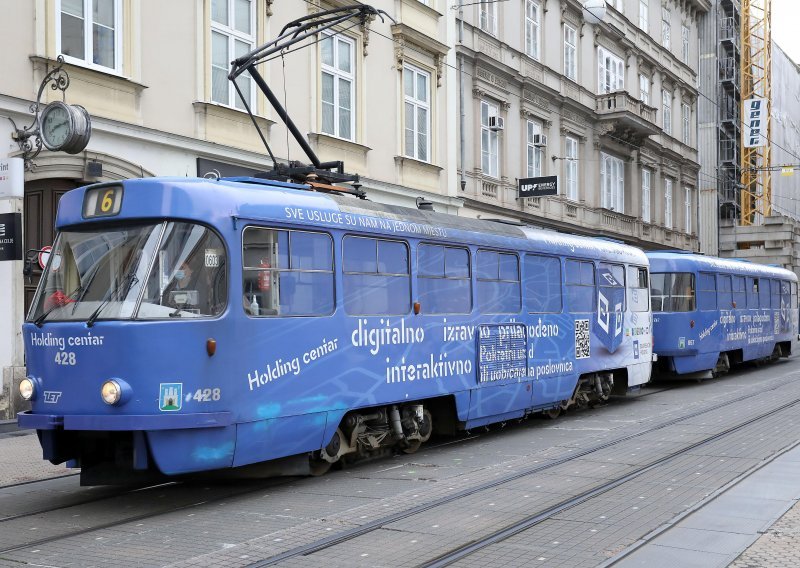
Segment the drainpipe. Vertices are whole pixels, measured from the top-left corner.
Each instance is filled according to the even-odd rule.
[[[459,80],[459,105],[460,109],[459,148],[459,157],[461,174],[460,175],[460,187],[463,192],[466,186],[465,173],[465,137],[464,133],[465,123],[464,92],[463,71],[464,61],[463,63],[463,53],[458,55],[459,62],[458,66]],[[459,44],[463,46],[463,30],[464,26],[463,13],[463,0],[459,0],[458,9],[459,26],[458,37]]]

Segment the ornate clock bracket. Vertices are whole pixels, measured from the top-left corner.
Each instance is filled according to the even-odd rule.
[[[41,100],[45,89],[49,83],[52,90],[60,90],[62,94],[62,100],[65,101],[65,92],[71,83],[67,72],[64,68],[64,57],[59,55],[57,59],[58,65],[47,73],[40,84],[35,102],[30,105],[30,112],[34,115],[32,123],[28,126],[23,128],[18,128],[14,120],[8,117],[13,126],[12,138],[16,141],[21,151],[26,170],[33,170],[35,166],[33,161],[45,146],[54,150],[62,150],[69,153],[79,153],[87,146],[91,130],[90,117],[83,107],[68,105],[64,102],[57,101],[43,106]],[[46,114],[51,105],[58,105],[63,107],[70,116],[71,138],[64,144],[52,148],[44,142],[42,131],[42,116]]]

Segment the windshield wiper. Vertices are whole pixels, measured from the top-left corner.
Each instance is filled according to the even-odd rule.
[[[120,280],[115,288],[102,300],[100,304],[89,317],[86,322],[87,327],[92,327],[101,312],[112,298],[119,300],[121,295],[119,293],[124,286],[126,294],[129,289],[138,282],[138,278],[134,272],[132,272]]]
[[[64,297],[66,299],[61,302],[54,302],[54,305],[44,312],[37,318],[33,322],[37,327],[41,328],[42,325],[47,316],[57,308],[65,306],[68,302],[68,301],[73,299],[73,297],[82,292],[88,283],[82,284],[75,288],[71,293]]]

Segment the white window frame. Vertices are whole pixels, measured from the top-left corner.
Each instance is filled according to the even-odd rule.
[[[539,2],[532,0],[525,0],[525,53],[534,59],[540,60],[541,34],[541,8]]]
[[[569,79],[573,81],[577,81],[577,30],[569,25],[564,24],[564,75]]]
[[[223,24],[215,21],[211,14],[210,39],[213,54],[213,39],[215,33],[225,36],[227,40],[228,63],[237,57],[235,50],[237,41],[248,44],[250,52],[256,45],[256,6],[257,0],[250,0],[250,18],[251,30],[250,34],[237,30],[231,22],[235,17],[236,2],[232,0],[221,0],[227,3],[227,11],[229,18],[228,24]],[[218,101],[214,99],[213,84],[213,73],[214,67],[213,58],[210,62],[212,81],[212,88],[210,100],[215,103],[241,110],[245,110],[237,93],[232,81],[226,81],[228,90],[227,101]],[[243,81],[239,79],[239,87],[243,89],[244,81],[249,87],[249,99],[247,103],[254,112],[255,96],[255,85],[247,72],[240,76]],[[221,68],[226,76],[230,69],[227,65]]]
[[[651,190],[652,172],[646,168],[642,168],[642,222],[651,223]]]
[[[663,130],[666,134],[671,135],[672,133],[672,120],[671,116],[672,104],[672,93],[666,89],[662,89],[662,108]]]
[[[623,13],[624,4],[624,0],[607,0],[605,1],[621,13]]]
[[[403,86],[404,104],[403,143],[404,155],[425,162],[431,162],[430,152],[431,144],[430,138],[431,134],[431,73],[405,62],[403,66]],[[424,149],[419,143],[420,132],[419,127],[419,112],[425,112],[425,117]],[[418,89],[418,77],[425,77],[425,99],[420,99]],[[406,85],[405,81],[407,72],[412,73],[412,83],[414,92],[411,96],[406,91]],[[408,115],[410,109],[413,120],[411,148],[408,143]]]
[[[542,148],[533,145],[533,136],[537,134],[542,135],[542,124],[536,121],[526,120],[526,160],[527,170],[526,168],[527,177],[540,177],[542,174],[542,167],[544,159],[544,152]]]
[[[324,110],[322,98],[320,90],[320,131],[325,134],[346,140],[356,141],[356,117],[357,107],[356,70],[357,66],[356,57],[356,39],[342,34],[323,34],[323,38],[331,37],[333,41],[333,48],[332,55],[334,66],[326,64],[322,61],[322,55],[320,50],[320,81],[323,74],[331,75],[334,79],[333,108],[333,132],[324,130],[323,114]],[[340,79],[350,82],[350,137],[343,136],[340,130]],[[340,69],[335,65],[338,60],[338,50],[341,42],[347,44],[350,51],[351,71],[349,72]]]
[[[62,24],[61,20],[62,10],[62,0],[56,0],[55,4],[56,18],[55,32],[56,38],[56,48],[59,54],[63,55],[66,62],[76,65],[121,75],[123,71],[122,67],[123,57],[122,51],[123,47],[123,0],[113,0],[114,6],[114,68],[94,63],[94,56],[92,8],[92,0],[82,0],[84,19],[84,53],[85,59],[63,54],[61,47]]]
[[[671,14],[670,10],[666,7],[662,7],[662,32],[661,45],[668,50],[672,49],[671,48]]]
[[[646,32],[649,32],[648,28],[649,22],[649,9],[648,0],[639,0],[639,28]]]
[[[673,221],[672,216],[672,193],[673,183],[671,179],[664,177],[664,194],[665,198],[664,202],[665,206],[664,217],[664,224],[666,228],[671,229]]]
[[[479,9],[479,25],[480,29],[494,36],[497,36],[497,0],[480,0]]]
[[[570,136],[565,136],[565,179],[566,197],[573,201],[578,201],[578,159],[579,155],[578,140]]]
[[[623,59],[599,45],[598,50],[598,94],[604,94],[624,90],[624,78],[625,68]]]
[[[682,60],[684,64],[689,65],[689,47],[690,29],[685,25],[681,25],[682,47]]]
[[[601,178],[600,182],[601,188],[601,207],[607,209],[623,214],[624,212],[624,164],[622,160],[608,154],[601,152]]]
[[[691,213],[692,209],[691,204],[691,188],[687,186],[685,188],[685,234],[692,234],[692,224]]]
[[[687,145],[691,145],[691,124],[690,122],[691,110],[689,105],[685,103],[681,103],[682,125],[682,142]]]
[[[484,175],[499,179],[499,136],[497,131],[489,129],[488,118],[492,116],[499,116],[499,107],[485,100],[481,100],[480,104],[481,146],[481,168]],[[487,167],[483,167],[485,163]]]
[[[640,100],[646,105],[650,106],[650,79],[647,75],[643,74],[639,74]]]

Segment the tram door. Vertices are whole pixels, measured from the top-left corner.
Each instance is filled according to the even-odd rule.
[[[39,249],[45,246],[52,245],[55,237],[55,220],[60,199],[68,191],[75,188],[79,185],[72,180],[62,179],[33,180],[25,184],[24,199],[24,247],[26,251],[32,249]],[[25,278],[24,299],[24,309],[26,314],[32,301],[42,273],[38,263],[34,260],[32,276]]]

